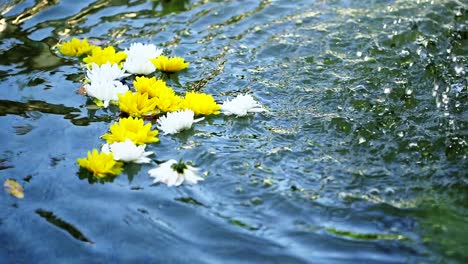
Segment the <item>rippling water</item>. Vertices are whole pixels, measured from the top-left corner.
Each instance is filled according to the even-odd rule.
[[[214,1],[165,0],[161,1],[125,0],[75,1],[0,1],[0,180],[15,179],[25,187],[25,199],[19,200],[3,192],[0,201],[0,259],[5,263],[234,263],[253,262],[276,263],[415,263],[440,262],[466,263],[468,239],[467,114],[468,7],[465,1],[382,0]],[[212,94],[220,102],[239,93],[249,92],[270,111],[243,118],[212,116],[190,130],[175,136],[160,136],[161,142],[150,147],[159,162],[174,158],[192,161],[205,172],[206,180],[199,185],[174,188],[152,184],[146,172],[151,166],[129,166],[124,174],[105,184],[93,183],[79,177],[76,159],[102,144],[100,137],[117,117],[115,112],[86,108],[86,99],[75,92],[80,85],[83,71],[77,61],[56,55],[55,44],[70,37],[89,38],[124,49],[134,42],[154,43],[172,55],[182,56],[191,63],[190,68],[167,81],[178,91],[195,90]]]

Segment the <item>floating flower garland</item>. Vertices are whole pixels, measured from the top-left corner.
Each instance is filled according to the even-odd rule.
[[[128,86],[129,82],[125,79],[131,75],[148,75],[158,70],[165,73],[174,73],[185,69],[191,64],[180,57],[169,57],[162,55],[162,50],[151,44],[133,43],[123,51],[116,51],[114,47],[110,46],[103,48],[89,44],[87,39],[81,40],[74,38],[69,41],[58,45],[58,51],[65,56],[82,57],[86,67],[86,76],[82,94],[91,97],[97,106],[106,108],[112,103],[117,105],[121,111],[129,116],[121,118],[110,126],[109,131],[100,137],[106,141],[99,153],[97,149],[90,150],[86,158],[78,158],[77,162],[80,167],[90,172],[96,179],[103,179],[120,174],[123,170],[124,163],[134,163],[143,164],[152,162],[151,156],[154,152],[145,150],[146,144],[159,143],[158,130],[152,130],[152,123],[146,123],[142,118],[149,116],[158,118],[156,127],[166,135],[175,134],[183,130],[191,128],[194,123],[202,121],[204,117],[196,118],[194,116],[223,114],[228,115],[244,116],[250,113],[263,112],[264,108],[249,95],[239,95],[231,100],[227,100],[221,105],[217,104],[213,96],[209,94],[192,92],[186,92],[184,97],[178,96],[173,89],[167,86],[166,82],[155,77],[135,76],[132,86]],[[149,175],[154,178],[155,183],[161,182],[170,186],[178,186],[183,183],[194,184],[205,179],[197,175],[198,169],[184,162],[171,159],[148,171]]]

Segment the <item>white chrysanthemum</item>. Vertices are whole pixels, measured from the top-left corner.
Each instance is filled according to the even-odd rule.
[[[108,107],[110,101],[118,101],[118,94],[123,94],[130,89],[125,85],[118,81],[113,81],[97,79],[91,83],[84,86],[84,88],[87,94],[100,100],[103,101],[104,107]]]
[[[151,63],[149,59],[148,60],[144,60],[134,59],[130,58],[125,61],[124,66],[123,66],[125,70],[133,74],[140,74],[147,75],[153,73],[156,69],[156,67]]]
[[[128,74],[125,74],[125,70],[124,69],[120,69],[118,65],[114,63],[114,65],[107,61],[107,63],[100,66],[94,63],[93,62],[91,68],[88,68],[86,78],[90,83],[102,81],[114,81],[124,77],[128,77]]]
[[[204,119],[203,117],[198,119],[194,119],[194,112],[191,110],[184,110],[182,111],[170,112],[163,116],[158,119],[157,124],[158,122],[157,128],[162,131],[166,134],[174,134],[179,132],[185,129],[191,128],[192,124],[200,121]]]
[[[185,164],[181,161],[177,162],[178,161],[172,159],[161,164],[156,168],[152,169],[148,171],[149,175],[154,178],[154,183],[160,182],[164,183],[169,186],[178,186],[185,182],[192,185],[204,180],[203,178],[197,175],[198,169],[192,166]]]
[[[135,74],[142,74],[146,75],[151,73],[157,70],[151,61],[149,60],[155,58],[162,54],[162,49],[157,49],[155,45],[151,44],[132,43],[129,49],[126,49],[125,52],[127,54],[127,58],[124,64],[123,63],[123,68],[128,72]]]
[[[101,151],[105,153],[108,153],[112,152],[115,160],[119,161],[130,162],[139,163],[137,164],[146,163],[150,163],[151,159],[146,156],[153,155],[153,152],[145,152],[146,145],[142,145],[138,146],[134,144],[131,140],[127,139],[126,138],[125,142],[118,142],[111,144],[103,144]]]
[[[226,115],[235,115],[239,117],[244,116],[251,112],[261,112],[265,111],[259,103],[254,100],[252,96],[248,94],[242,95],[240,94],[235,98],[231,100],[226,100],[221,106],[221,112]]]

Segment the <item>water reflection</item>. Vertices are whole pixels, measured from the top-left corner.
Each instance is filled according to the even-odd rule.
[[[189,4],[189,0],[151,0],[152,2],[152,8],[153,10],[157,10],[158,6],[161,5],[162,11],[161,13],[164,15],[172,13],[177,13],[186,10],[186,6]]]
[[[11,22],[13,25],[17,25],[21,24],[30,19],[39,13],[43,11],[53,5],[59,4],[59,0],[36,0],[34,6],[33,6],[22,11],[20,14],[13,18],[11,18]]]
[[[43,113],[49,113],[51,114],[64,115],[66,119],[69,116],[73,113],[79,113],[80,109],[58,105],[50,104],[46,102],[34,100],[30,100],[24,103],[6,100],[0,100],[0,117],[9,114],[20,115],[26,117],[28,116],[27,113],[33,111],[37,111]]]

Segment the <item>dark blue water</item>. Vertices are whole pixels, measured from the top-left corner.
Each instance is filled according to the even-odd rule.
[[[80,1],[0,1],[0,180],[15,179],[24,187],[25,199],[18,199],[5,192],[0,193],[0,263],[379,263],[466,263],[468,242],[467,113],[468,5],[463,1],[364,0],[360,1],[265,0],[261,1],[126,1],[122,0]],[[76,160],[103,143],[100,137],[119,116],[114,110],[90,110],[86,98],[76,93],[84,77],[79,61],[57,55],[55,44],[72,37],[96,39],[124,50],[133,42],[152,43],[191,62],[190,68],[166,81],[178,92],[194,90],[212,94],[218,102],[245,92],[250,93],[270,111],[245,117],[210,116],[190,130],[174,136],[160,136],[160,142],[149,146],[157,161],[172,159],[191,160],[207,177],[199,185],[170,188],[164,185],[153,185],[147,171],[155,165],[128,166],[123,174],[106,183],[94,183],[80,176]]]

